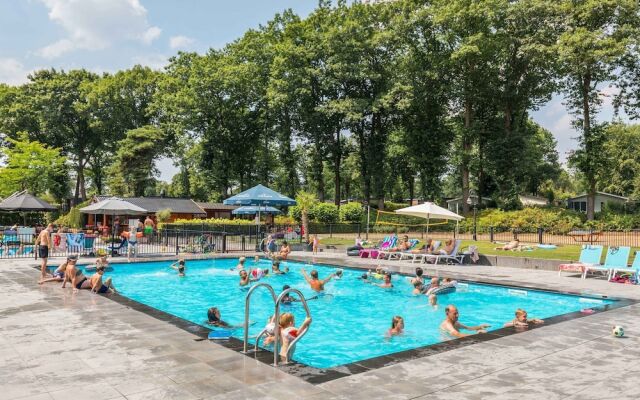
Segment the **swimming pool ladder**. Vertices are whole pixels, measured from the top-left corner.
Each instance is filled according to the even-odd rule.
[[[244,340],[243,353],[248,353],[249,325],[250,303],[250,299],[252,294],[257,288],[261,287],[265,287],[269,291],[274,302],[276,305],[276,295],[271,285],[264,283],[259,283],[252,286],[248,292],[245,298],[245,308],[244,331]],[[260,338],[267,332],[265,328],[257,337],[254,351],[257,351]]]
[[[280,306],[283,298],[288,294],[292,292],[298,295],[306,313],[307,318],[311,319],[311,315],[305,297],[298,289],[289,288],[280,293],[275,303],[275,309],[274,322],[278,324],[280,316]],[[274,366],[278,366],[279,349],[280,329],[274,329]],[[296,343],[306,334],[310,327],[307,327],[304,331],[300,332],[299,335],[292,340],[287,350],[286,359],[290,360],[291,355],[295,348]]]
[[[259,287],[265,287],[270,293],[275,305],[274,320],[275,327],[274,330],[274,366],[278,366],[280,329],[277,329],[280,316],[280,306],[284,297],[288,294],[292,292],[298,295],[306,313],[306,318],[311,318],[310,311],[304,295],[299,290],[292,288],[286,289],[276,298],[275,292],[270,284],[263,283],[259,283],[252,286],[245,298],[244,340],[243,347],[243,353],[249,353],[248,347],[249,331],[250,299],[253,292]],[[289,343],[287,354],[287,360],[290,359],[291,354],[295,348],[295,344],[306,334],[309,329],[308,327]],[[267,332],[266,327],[257,335],[253,352],[258,350],[260,340]]]

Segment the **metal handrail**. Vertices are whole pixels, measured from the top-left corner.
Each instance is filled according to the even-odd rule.
[[[274,366],[278,366],[279,348],[278,350],[280,335],[280,328],[279,324],[280,314],[280,304],[285,295],[292,292],[298,295],[306,313],[307,318],[311,318],[310,309],[309,311],[308,305],[304,296],[298,289],[290,288],[280,293],[275,303],[275,312],[274,319],[276,324],[276,328],[274,331]],[[304,336],[309,329],[308,326],[304,331],[299,334],[289,345],[286,356],[288,361],[296,343]]]
[[[243,352],[247,353],[248,348],[249,322],[250,298],[253,291],[259,287],[264,287],[268,289],[275,303],[276,301],[276,296],[275,292],[272,287],[268,284],[264,283],[259,283],[252,286],[247,293],[245,300],[245,309],[244,332],[244,341]]]

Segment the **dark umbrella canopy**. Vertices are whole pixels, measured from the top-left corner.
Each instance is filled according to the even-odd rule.
[[[248,215],[260,213],[271,214],[278,214],[282,212],[274,207],[262,206],[242,206],[232,211],[232,214],[237,215]]]
[[[28,212],[46,212],[55,211],[56,207],[41,199],[30,194],[26,191],[21,191],[13,194],[0,202],[0,210],[5,211]]]
[[[260,184],[256,186],[229,198],[223,201],[224,205],[259,206],[275,205],[284,206],[291,206],[296,205],[295,200],[274,191]]]

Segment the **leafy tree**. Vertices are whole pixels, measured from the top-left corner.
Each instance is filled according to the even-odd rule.
[[[598,190],[600,190],[623,196],[629,196],[635,199],[640,199],[640,125],[634,125],[615,124],[607,126],[604,133],[606,140],[601,151],[604,155],[605,162],[602,163],[598,171]]]
[[[113,165],[109,168],[109,186],[114,194],[125,196],[144,196],[149,187],[153,190],[151,194],[155,194],[155,181],[154,177],[157,173],[155,162],[163,153],[166,137],[163,131],[153,126],[144,126],[127,132],[125,138],[120,142],[115,156]]]
[[[364,209],[360,203],[350,202],[340,207],[340,220],[345,222],[356,223],[361,222],[364,215]]]
[[[65,157],[60,155],[60,149],[51,147],[36,141],[31,141],[26,133],[19,133],[17,139],[7,138],[8,146],[0,148],[0,155],[4,160],[5,165],[0,168],[0,197],[5,197],[16,191],[25,190],[37,196],[49,193],[58,201],[63,200],[68,193],[67,171],[65,164]]]
[[[566,0],[561,2],[562,11],[564,15],[564,28],[558,42],[557,51],[563,78],[562,82],[568,106],[575,116],[574,126],[581,131],[579,150],[574,153],[574,163],[584,175],[587,185],[587,219],[593,220],[598,165],[602,162],[601,151],[604,140],[604,127],[594,121],[602,101],[599,95],[598,87],[600,83],[616,80],[617,76],[615,72],[626,53],[634,31],[632,22],[638,18],[638,2],[634,0]]]

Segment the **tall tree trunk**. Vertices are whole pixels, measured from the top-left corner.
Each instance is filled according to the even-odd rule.
[[[341,195],[341,178],[340,174],[342,153],[341,142],[340,126],[337,126],[336,131],[336,138],[334,154],[334,178],[335,194],[335,198],[334,202],[336,206],[340,207]]]
[[[415,179],[413,175],[411,175],[408,181],[409,196],[410,204],[411,205],[412,205],[414,200],[415,194]]]
[[[384,168],[384,141],[383,143],[384,135],[382,121],[382,117],[380,113],[377,112],[372,115],[372,121],[369,144],[370,144],[368,151],[369,155],[368,159],[371,166],[375,166],[373,173],[374,194],[377,198],[378,206],[378,210],[383,210],[385,197],[384,184],[385,173]]]
[[[320,141],[316,139],[315,148],[313,153],[312,166],[312,171],[313,177],[317,183],[316,190],[316,194],[320,202],[324,202],[325,201],[324,172],[323,158],[322,153],[323,149],[321,147]]]
[[[363,188],[363,195],[367,205],[369,205],[371,200],[371,179],[368,166],[369,166],[368,158],[368,153],[367,148],[368,144],[365,136],[365,132],[364,121],[359,124],[359,125],[356,129],[358,140],[358,149],[360,161],[360,170]]]
[[[466,215],[469,213],[469,204],[468,204],[470,185],[470,177],[469,158],[471,153],[472,147],[470,136],[472,113],[472,107],[470,102],[468,99],[465,103],[464,118],[463,148],[462,175],[462,198],[463,214]]]
[[[589,72],[583,76],[582,82],[583,112],[583,131],[586,156],[591,157],[592,152],[591,135],[590,112],[589,97],[591,81],[591,74]],[[587,220],[593,220],[595,216],[595,198],[596,186],[594,168],[588,163],[586,174],[588,192],[587,195]]]

